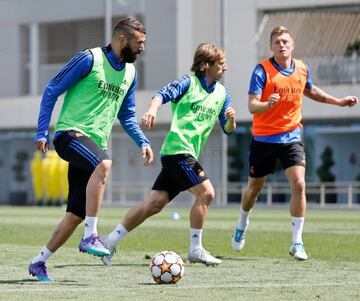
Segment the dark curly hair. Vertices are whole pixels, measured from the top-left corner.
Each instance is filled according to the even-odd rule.
[[[131,18],[127,18],[119,21],[115,26],[113,30],[113,37],[121,33],[125,35],[128,38],[132,37],[135,33],[136,32],[140,32],[144,34],[146,34],[146,30],[143,24],[139,21],[135,19]]]

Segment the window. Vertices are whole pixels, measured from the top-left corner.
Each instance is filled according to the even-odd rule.
[[[102,46],[104,46],[105,34],[104,18],[95,18],[86,20],[49,23],[43,23],[39,25],[39,47],[40,51],[39,56],[40,65],[39,68],[39,92],[43,91],[48,82],[53,78],[62,67],[66,63],[78,52],[87,48]],[[143,78],[143,74],[144,64],[139,56],[139,61],[136,63],[139,83],[138,88],[142,88]],[[117,16],[113,18],[113,26],[120,19],[126,16]],[[26,30],[24,30],[24,34],[26,34]]]
[[[258,59],[261,60],[271,55],[269,47],[269,39],[271,30],[278,25],[283,25],[292,33],[295,43],[294,56],[302,59],[309,67],[313,81],[317,84],[329,84],[352,83],[360,82],[360,58],[358,49],[360,33],[360,29],[359,25],[360,15],[360,11],[352,12],[340,11],[340,7],[338,12],[333,10],[328,12],[295,11],[273,12],[265,12],[260,23],[257,35],[258,51]]]

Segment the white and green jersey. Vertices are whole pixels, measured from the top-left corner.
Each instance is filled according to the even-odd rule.
[[[55,131],[76,130],[89,137],[103,149],[107,149],[107,141],[116,118],[122,103],[135,77],[135,68],[133,64],[126,63],[125,67],[119,71],[113,68],[103,52],[101,48],[94,48],[90,50],[94,57],[92,69],[88,75],[68,90],[64,99],[64,103],[56,126]]]
[[[171,102],[173,116],[170,130],[167,135],[161,149],[160,155],[190,154],[198,159],[201,151],[216,122],[223,107],[227,94],[224,86],[217,82],[215,84],[214,90],[210,93],[204,89],[198,77],[194,75],[187,75],[190,79],[190,84],[186,93],[176,102]]]

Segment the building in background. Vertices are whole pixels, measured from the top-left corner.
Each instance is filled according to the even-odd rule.
[[[229,67],[224,80],[230,92],[237,115],[239,127],[236,134],[227,140],[222,137],[218,126],[210,137],[201,160],[217,189],[217,202],[224,202],[225,180],[240,181],[246,180],[247,151],[250,140],[251,116],[247,108],[247,90],[252,69],[258,61],[269,55],[269,33],[274,26],[284,25],[293,33],[296,45],[295,55],[309,64],[314,82],[335,96],[352,95],[360,96],[360,0],[296,0],[291,1],[271,0],[252,1],[224,0],[40,0],[0,0],[0,108],[0,180],[2,188],[0,192],[0,203],[8,202],[13,191],[25,191],[30,203],[32,199],[30,161],[23,162],[24,182],[16,181],[14,168],[17,164],[17,153],[27,153],[30,159],[33,152],[33,141],[42,91],[50,78],[77,52],[85,48],[109,44],[112,26],[121,17],[132,16],[141,19],[148,31],[145,51],[138,61],[139,87],[137,94],[137,110],[139,119],[147,108],[150,100],[155,91],[171,80],[188,72],[192,62],[192,55],[199,42],[212,42],[225,46]],[[338,181],[352,181],[360,178],[360,157],[357,151],[360,145],[360,105],[351,109],[326,106],[305,99],[303,112],[304,134],[307,152],[308,172],[307,181],[318,181],[317,168],[322,164],[321,155],[327,146],[332,147],[334,164],[331,169]],[[159,156],[153,166],[144,169],[135,146],[117,125],[112,137],[111,150],[114,166],[107,198],[117,200],[139,200],[146,194],[160,168]],[[170,122],[170,109],[163,107],[159,112],[157,129],[146,132],[157,154]],[[60,106],[56,105],[52,120],[54,125]],[[276,174],[269,181],[282,181],[282,176]],[[225,155],[229,148],[229,160]],[[181,198],[190,198],[186,193]]]

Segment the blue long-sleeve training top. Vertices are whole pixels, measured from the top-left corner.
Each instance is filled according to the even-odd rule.
[[[76,54],[60,71],[49,83],[46,88],[43,95],[40,107],[40,111],[38,119],[38,125],[35,141],[46,140],[48,144],[50,140],[49,133],[49,126],[52,112],[58,97],[69,89],[79,81],[88,75],[92,68],[94,59],[92,53],[87,49]],[[117,116],[123,128],[139,147],[144,147],[151,144],[142,131],[136,119],[135,104],[135,92],[137,84],[137,77],[135,74],[135,78],[128,91],[124,99]],[[118,57],[115,54],[110,45],[102,48],[102,49],[113,68],[119,71],[125,67],[125,63],[120,61]],[[59,134],[59,131],[55,134],[54,141]]]
[[[175,103],[179,101],[184,94],[186,93],[190,86],[191,81],[189,75],[185,75],[180,78],[168,84],[157,92],[156,96],[162,97],[162,105],[170,101]],[[226,90],[226,98],[224,102],[223,106],[218,117],[223,131],[226,134],[230,134],[225,131],[225,125],[227,121],[225,114],[226,109],[231,106],[231,99],[230,94]],[[199,77],[200,82],[202,87],[209,93],[213,92],[215,88],[216,81],[213,81],[208,87],[205,77]]]

